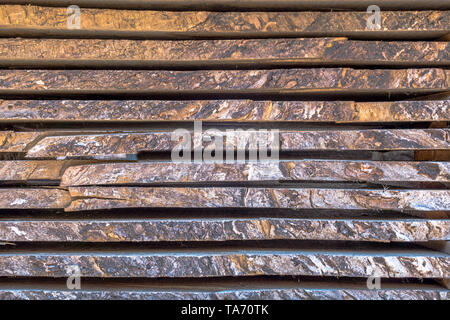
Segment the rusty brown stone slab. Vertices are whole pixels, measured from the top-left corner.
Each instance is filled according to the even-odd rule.
[[[100,220],[92,221],[86,220],[0,221],[0,240],[13,242],[20,241],[105,242],[115,242],[128,241],[132,242],[147,241],[219,241],[242,240],[274,240],[279,239],[369,241],[380,241],[384,242],[395,241],[403,242],[439,240],[450,240],[450,220],[413,220],[409,219],[395,220],[339,219],[255,218],[212,218],[208,219],[180,219],[148,220],[143,219],[123,220]]]
[[[158,288],[133,290],[115,289],[96,289],[84,290],[83,285],[81,290],[54,289],[44,288],[20,288],[15,289],[7,288],[0,288],[0,299],[5,300],[118,300],[215,300],[267,300],[383,300],[450,300],[450,294],[447,289],[441,288],[430,289],[412,288],[396,288],[367,290],[367,288],[356,289],[352,287],[346,288],[327,288],[319,287],[301,288],[277,286],[277,288],[269,287],[261,287],[229,288],[225,286],[222,290],[212,289],[210,291],[203,288],[177,289],[178,288],[162,290]]]
[[[64,163],[59,161],[0,161],[0,182],[27,182],[31,180],[43,180],[58,181],[60,180],[60,176]]]
[[[70,196],[68,192],[64,190],[52,188],[36,188],[32,189],[6,188],[0,188],[0,209],[54,209],[63,208],[70,203]]]
[[[382,11],[382,19],[380,29],[371,29],[367,28],[366,22],[370,15],[364,11],[320,12],[235,12],[177,11],[167,12],[163,11],[129,10],[81,9],[80,29],[69,29],[67,8],[9,5],[0,5],[0,24],[5,32],[9,29],[16,29],[17,33],[50,34],[58,34],[62,35],[75,34],[89,35],[93,37],[101,35],[118,37],[122,36],[163,37],[170,38],[179,37],[182,32],[184,37],[216,37],[221,36],[236,37],[245,35],[262,36],[325,36],[329,35],[336,36],[356,35],[367,34],[394,36],[400,34],[411,34],[416,36],[429,33],[433,37],[443,36],[449,31],[449,11]]]
[[[238,92],[244,93],[281,91],[286,93],[311,89],[328,89],[332,93],[343,92],[351,90],[410,90],[414,91],[427,90],[448,90],[450,86],[444,70],[439,68],[387,70],[383,69],[372,70],[343,68],[312,68],[308,69],[236,70],[165,71],[139,70],[10,70],[6,69],[0,70],[0,92],[17,94],[22,93],[104,93],[146,93],[158,93],[171,92],[179,94],[201,92],[217,93]]]
[[[374,129],[372,130],[341,130],[299,131],[281,131],[279,135],[281,151],[328,150],[445,150],[450,147],[448,139],[449,129]],[[135,155],[141,151],[164,151],[169,152],[179,144],[178,140],[171,141],[171,132],[140,132],[138,133],[110,133],[82,135],[56,135],[43,137],[27,151],[26,158],[44,157],[51,158],[86,158],[119,159],[126,158],[127,155]],[[221,132],[225,135],[224,142],[231,146],[242,151],[244,144],[248,150],[248,141],[253,137],[258,137],[256,131],[248,130],[239,130],[232,133]],[[203,142],[203,148],[213,147],[215,142]],[[243,144],[239,144],[239,139],[246,139]],[[268,147],[272,146],[269,140]],[[269,137],[269,133],[264,134]]]
[[[0,152],[25,152],[28,145],[30,145],[41,134],[38,132],[22,132],[4,131],[0,131]]]
[[[124,187],[69,187],[69,191],[73,201],[66,207],[66,211],[76,211],[121,208],[148,207],[207,208],[275,208],[308,209],[388,210],[411,211],[450,211],[450,190],[378,190],[344,189],[274,188],[212,187],[208,188]]]
[[[29,65],[42,67],[59,65],[76,67],[97,66],[109,67],[126,66],[148,67],[175,66],[188,66],[203,67],[212,65],[219,66],[255,65],[260,64],[297,66],[306,64],[337,65],[410,65],[417,66],[450,65],[449,42],[397,42],[375,41],[349,41],[343,38],[275,39],[221,40],[140,40],[66,39],[21,39],[5,38],[0,40],[0,64],[11,66],[25,66]]]
[[[448,100],[436,101],[361,102],[341,101],[264,101],[240,100],[102,100],[0,100],[0,121],[170,121],[191,121],[195,120],[208,121],[303,121],[326,122],[383,122],[424,121],[450,121],[450,109]]]
[[[88,252],[66,250],[62,252],[0,252],[0,276],[66,277],[71,275],[69,266],[79,266],[83,277],[187,277],[210,277],[264,275],[290,275],[370,277],[376,275],[381,277],[398,278],[416,277],[421,278],[442,278],[449,277],[449,267],[450,259],[448,255],[429,250],[396,251],[392,250],[337,250],[315,249],[305,250],[276,248],[255,250],[250,248],[231,249],[223,248],[219,251],[199,250],[179,250],[166,252],[161,250],[98,252]]]
[[[239,163],[182,163],[160,162],[125,163],[108,163],[74,166],[67,168],[62,176],[61,185],[66,186],[96,185],[147,184],[178,182],[217,182],[282,181],[361,181],[380,182],[403,181],[411,182],[428,181],[450,182],[450,162],[415,162],[393,161],[358,161],[336,160],[301,160],[294,161]]]

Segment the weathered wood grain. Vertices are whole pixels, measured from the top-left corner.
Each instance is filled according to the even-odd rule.
[[[0,131],[0,153],[5,152],[25,152],[27,146],[32,144],[36,138],[40,136],[40,132],[22,132],[4,131]]]
[[[309,209],[388,210],[411,211],[450,211],[450,191],[446,190],[371,190],[349,189],[271,188],[216,187],[204,188],[170,188],[160,187],[156,188],[144,187],[69,187],[69,191],[73,201],[66,207],[66,211],[77,211],[118,208],[151,207],[212,208],[216,207],[231,208],[276,208]]]
[[[70,196],[68,191],[54,188],[25,188],[0,188],[0,209],[54,209],[63,208],[70,203]]]
[[[239,163],[181,163],[159,162],[123,163],[109,163],[74,166],[67,168],[62,176],[61,186],[140,184],[153,184],[175,182],[238,182],[261,181],[367,181],[374,182],[405,181],[409,182],[428,181],[450,182],[450,162],[415,162],[393,161],[358,161],[336,160],[301,160],[297,161],[257,162],[243,164]]]
[[[140,40],[66,39],[19,39],[5,38],[0,40],[0,64],[10,66],[29,66],[52,67],[58,66],[87,67],[145,67],[189,66],[199,68],[207,66],[241,66],[249,65],[256,68],[260,65],[278,65],[299,66],[307,64],[314,65],[383,65],[442,66],[450,64],[449,49],[449,42],[398,42],[376,41],[349,41],[344,38],[275,39],[219,40],[182,40],[178,41],[162,40]]]
[[[201,11],[173,12],[136,10],[81,9],[80,29],[68,29],[67,21],[69,16],[66,8],[10,5],[0,5],[0,24],[4,31],[17,29],[20,33],[25,34],[31,31],[35,34],[58,34],[62,35],[77,34],[89,35],[93,37],[101,35],[118,37],[127,36],[179,37],[182,32],[184,37],[205,37],[255,35],[270,37],[275,35],[306,36],[329,35],[334,36],[382,34],[411,34],[417,37],[422,34],[431,33],[432,37],[443,36],[448,33],[450,16],[448,11],[382,11],[381,29],[367,29],[366,22],[369,14],[364,11],[324,12],[214,12]]]
[[[450,295],[447,289],[410,289],[396,288],[375,290],[347,288],[284,288],[279,286],[278,288],[226,288],[208,291],[202,288],[178,289],[161,290],[156,288],[152,290],[147,289],[131,290],[118,289],[114,290],[84,290],[44,289],[35,288],[31,289],[15,289],[5,288],[0,289],[0,299],[5,300],[185,300],[264,300],[386,300],[450,300]]]
[[[432,101],[363,102],[339,101],[264,101],[240,100],[102,100],[0,100],[0,121],[93,121],[191,121],[195,120],[208,121],[300,121],[323,122],[397,122],[430,121],[450,121],[450,100]]]
[[[310,89],[330,89],[332,93],[348,90],[448,90],[450,86],[444,70],[437,68],[387,70],[383,69],[318,68],[310,69],[235,70],[165,71],[137,70],[6,70],[0,70],[0,92],[17,94],[24,93],[108,93],[141,92],[154,93],[175,92],[179,94],[193,92],[227,93],[234,92],[271,92],[277,90],[285,93]]]
[[[450,143],[448,139],[449,129],[373,129],[371,130],[331,130],[309,131],[280,131],[279,135],[280,145],[280,151],[329,150],[445,150],[450,147]],[[142,151],[160,151],[171,152],[180,142],[176,139],[171,139],[172,132],[138,132],[134,133],[106,133],[100,134],[58,135],[44,136],[27,151],[26,158],[32,158],[41,157],[62,159],[67,158],[81,158],[122,159]],[[249,141],[255,141],[267,137],[269,149],[273,146],[271,133],[263,133],[253,130],[238,130],[233,132],[216,132],[215,135],[222,137],[226,145],[237,150],[249,149]],[[213,148],[216,141],[206,142],[205,138],[209,133],[203,133],[203,148]],[[192,147],[200,143],[198,138],[193,139],[193,133],[191,133]]]
[[[242,250],[205,251],[183,250],[166,252],[162,251],[112,252],[48,252],[42,253],[24,252],[12,253],[4,252],[0,253],[0,276],[66,277],[71,275],[69,267],[75,265],[79,267],[83,276],[98,277],[203,277],[265,275],[292,275],[369,277],[375,275],[392,278],[444,278],[449,277],[449,259],[448,255],[432,251],[400,251],[390,250],[384,251],[372,250],[347,252],[343,250],[338,251],[285,249],[271,250],[266,249],[258,250],[242,248]]]
[[[64,162],[60,161],[0,161],[0,183],[5,182],[27,182],[35,180],[40,180],[59,181],[63,168]]]
[[[166,219],[100,220],[68,220],[0,221],[0,240],[12,242],[20,241],[35,242],[43,241],[60,242],[117,242],[128,241],[132,242],[151,241],[219,241],[242,240],[274,240],[279,239],[369,241],[385,242],[394,241],[403,242],[441,240],[450,240],[450,220],[417,220],[405,219],[399,220],[335,219],[260,218],[211,218],[209,219]]]

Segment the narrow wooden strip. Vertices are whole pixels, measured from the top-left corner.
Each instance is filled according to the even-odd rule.
[[[212,300],[259,300],[263,299],[274,300],[450,300],[450,293],[445,289],[386,289],[374,290],[347,288],[270,288],[249,288],[247,287],[243,289],[227,288],[217,291],[206,291],[200,288],[196,290],[194,288],[178,290],[155,290],[142,289],[133,291],[117,289],[115,290],[85,290],[43,289],[35,288],[31,289],[17,288],[18,289],[4,288],[0,289],[0,299],[5,300],[123,300]]]
[[[31,180],[43,180],[58,181],[60,180],[60,176],[64,163],[60,161],[0,161],[0,182],[27,182]]]
[[[118,208],[151,207],[209,208],[219,207],[258,208],[322,209],[345,209],[392,210],[443,211],[450,210],[450,190],[412,190],[408,191],[388,190],[334,189],[323,189],[267,188],[246,188],[238,187],[218,188],[179,188],[119,187],[69,187],[69,191],[73,200],[65,210],[70,211],[75,211]]]
[[[304,121],[327,122],[379,122],[450,121],[450,109],[448,100],[432,101],[367,102],[335,101],[264,101],[242,100],[111,100],[104,101],[100,100],[0,100],[0,121],[127,121],[191,121],[195,120],[210,121]]]
[[[182,163],[160,162],[126,163],[114,163],[94,164],[69,167],[62,176],[61,186],[141,184],[149,184],[175,182],[237,182],[260,181],[363,181],[378,182],[401,181],[411,182],[424,181],[433,181],[450,182],[450,162],[414,162],[392,161],[363,161],[331,160],[303,160],[297,161],[238,163],[229,164],[225,163]]]
[[[283,69],[261,70],[156,71],[130,70],[0,70],[0,91],[4,93],[30,93],[31,91],[35,94],[40,92],[63,93],[71,92],[90,93],[98,92],[113,93],[127,91],[156,93],[175,91],[179,93],[188,92],[207,91],[211,93],[244,91],[266,91],[281,90],[285,92],[304,89],[377,90],[416,90],[423,89],[446,90],[450,87],[444,70],[435,68],[420,69],[376,70],[353,69],[347,68],[320,68],[316,69]]]
[[[303,131],[279,132],[280,151],[329,150],[427,150],[447,150],[450,146],[448,138],[449,130],[445,129],[385,129],[374,129],[376,130]],[[171,139],[172,132],[143,132],[141,133],[128,133],[50,136],[44,137],[29,149],[26,155],[27,158],[43,157],[50,158],[85,158],[118,159],[125,158],[129,155],[135,155],[141,151],[161,151],[170,152],[180,143],[178,138]],[[263,133],[252,130],[239,130],[232,132],[216,132],[214,136],[224,137],[224,144],[238,150],[249,149],[249,141],[267,138],[269,149],[272,145],[271,133]],[[203,141],[203,149],[214,148],[216,142],[212,138],[210,143]],[[194,141],[199,141],[201,134]],[[204,138],[209,134],[203,133]],[[185,131],[188,138],[189,132]]]
[[[31,144],[36,138],[40,136],[40,132],[22,132],[4,131],[0,131],[0,153],[5,152],[25,152],[27,146]]]
[[[450,220],[395,220],[303,219],[279,218],[258,218],[250,219],[238,218],[218,219],[155,220],[110,220],[92,221],[74,220],[12,221],[0,221],[0,240],[13,242],[22,241],[96,242],[145,241],[218,241],[241,240],[268,240],[285,239],[318,240],[373,241],[398,241],[402,242],[440,240],[450,240]]]
[[[54,209],[63,208],[70,203],[70,196],[68,192],[64,190],[52,188],[29,189],[9,188],[0,188],[0,209]]]
[[[375,275],[382,277],[397,278],[417,277],[422,278],[444,278],[449,276],[449,267],[450,259],[447,255],[431,251],[416,252],[376,251],[339,251],[335,252],[323,250],[308,251],[288,250],[251,250],[166,252],[162,251],[136,252],[104,252],[28,253],[27,252],[11,254],[5,252],[0,254],[0,276],[16,276],[66,277],[71,274],[69,267],[75,265],[79,267],[83,276],[96,277],[206,277],[264,275],[291,275],[368,277]]]
[[[270,0],[125,0],[77,0],[77,4],[83,8],[108,8],[131,9],[178,10],[203,10],[207,9],[224,10],[239,10],[248,9],[252,10],[263,9],[281,9],[300,10],[323,9],[327,10],[334,9],[353,9],[366,10],[368,6],[373,5],[373,0],[280,0],[276,1]],[[440,10],[450,9],[450,5],[441,0],[417,0],[413,1],[405,0],[377,0],[376,3],[384,9],[442,9]],[[70,0],[4,0],[3,3],[10,4],[27,4],[68,7],[74,2]]]
[[[170,66],[190,66],[203,67],[211,65],[218,66],[227,66],[269,64],[294,66],[303,64],[378,65],[420,65],[429,66],[450,64],[449,49],[449,42],[397,42],[375,41],[348,41],[344,38],[275,39],[219,40],[182,40],[178,41],[158,40],[142,40],[62,39],[18,39],[6,38],[0,40],[0,64],[11,66],[47,66],[98,67],[113,67],[124,66],[147,67]]]
[[[445,11],[382,11],[382,21],[380,29],[367,29],[366,21],[370,15],[364,11],[324,12],[210,12],[202,11],[174,12],[135,10],[81,9],[80,29],[69,29],[67,8],[9,5],[0,5],[0,25],[5,29],[17,29],[21,32],[32,31],[42,34],[58,34],[58,32],[89,35],[93,37],[105,34],[116,37],[121,36],[121,32],[128,36],[132,35],[163,36],[169,37],[183,33],[184,38],[190,35],[195,36],[215,36],[261,34],[261,36],[286,35],[306,36],[313,35],[336,35],[341,36],[364,33],[368,34],[387,33],[405,33],[418,34],[432,32],[434,36],[445,35],[449,28],[449,13]]]

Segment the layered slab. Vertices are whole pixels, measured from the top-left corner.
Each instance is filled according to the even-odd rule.
[[[278,239],[309,240],[382,241],[382,242],[397,241],[402,242],[440,240],[450,240],[450,220],[414,220],[410,219],[394,220],[338,219],[254,218],[212,218],[208,219],[181,219],[148,220],[144,219],[124,220],[68,220],[0,221],[0,240],[14,242],[18,241],[93,242],[117,242],[128,241],[132,242],[151,241],[219,241],[242,240],[274,240]]]
[[[353,130],[284,131],[279,132],[236,129],[231,132],[222,131],[206,132],[200,132],[195,135],[185,129],[181,134],[173,136],[172,132],[107,133],[100,134],[58,135],[58,133],[47,133],[36,143],[31,145],[26,155],[27,158],[79,158],[126,159],[128,155],[135,155],[140,152],[147,151],[157,151],[172,152],[175,147],[180,148],[183,142],[187,143],[184,147],[188,150],[193,150],[194,146],[199,149],[201,144],[205,150],[215,150],[222,144],[222,149],[247,150],[254,149],[254,143],[283,151],[329,150],[447,150],[450,146],[448,138],[449,129],[391,129]],[[32,133],[38,135],[38,131]],[[276,145],[279,140],[279,146]]]
[[[182,41],[154,40],[135,41],[131,40],[71,39],[16,39],[6,38],[0,40],[0,65],[52,67],[58,66],[85,67],[145,67],[164,67],[189,66],[199,68],[207,66],[233,66],[282,65],[295,66],[307,64],[316,65],[412,65],[417,66],[450,65],[450,58],[448,54],[450,49],[448,42],[393,42],[371,41],[349,41],[344,38],[277,39],[221,40],[186,40]]]
[[[63,208],[70,203],[70,196],[67,191],[54,188],[32,188],[28,189],[10,188],[0,188],[0,209],[54,209]]]
[[[24,132],[4,131],[0,131],[0,153],[5,152],[25,152],[27,147],[33,143],[35,139],[40,136],[40,132]]]
[[[341,209],[358,210],[365,209],[370,210],[443,211],[450,210],[450,190],[371,190],[352,189],[268,188],[249,188],[235,187],[221,188],[217,187],[203,188],[179,188],[119,187],[68,187],[73,201],[64,210],[75,211],[122,208],[153,207],[208,208],[220,207],[225,208],[280,208],[303,209]]]
[[[130,70],[0,70],[0,92],[17,94],[24,93],[85,93],[126,93],[166,93],[175,91],[181,93],[209,92],[214,93],[226,92],[258,93],[280,91],[288,93],[296,90],[321,89],[333,89],[332,93],[341,90],[409,90],[417,91],[424,90],[448,90],[450,86],[445,70],[437,68],[388,70],[384,69],[371,70],[343,68],[318,68],[316,69],[282,69],[260,70],[226,70],[172,71]]]
[[[369,14],[364,11],[324,12],[211,12],[201,11],[173,12],[137,10],[122,10],[82,9],[79,25],[68,22],[67,8],[9,5],[1,5],[0,10],[0,25],[6,30],[16,30],[24,34],[53,34],[60,35],[81,34],[93,37],[102,35],[118,37],[122,36],[163,37],[168,38],[179,37],[182,32],[184,37],[234,37],[249,35],[265,37],[276,36],[339,36],[369,34],[388,36],[394,37],[397,33],[413,36],[426,35],[436,37],[445,35],[448,31],[450,17],[447,11],[382,11],[383,18],[379,27],[368,28],[366,24]]]
[[[0,183],[4,182],[8,182],[12,183],[17,182],[28,182],[41,180],[56,181],[60,181],[60,176],[63,170],[64,162],[60,161],[0,161]]]
[[[433,181],[450,182],[450,162],[414,162],[392,161],[357,161],[335,160],[302,160],[298,161],[260,162],[242,164],[238,163],[229,164],[223,163],[183,163],[161,162],[127,163],[115,163],[93,164],[68,167],[62,176],[61,185],[66,186],[94,185],[147,184],[178,182],[219,182],[278,181],[363,181],[378,182],[401,181],[411,182],[424,181]]]
[[[191,121],[195,120],[208,121],[303,121],[326,122],[389,122],[424,121],[450,121],[450,109],[448,100],[438,101],[361,102],[341,101],[264,101],[240,100],[111,100],[0,100],[0,121],[131,121]]]
[[[309,250],[283,249],[277,248],[273,250],[241,248],[241,249],[219,251],[215,250],[160,251],[114,252],[47,252],[43,253],[20,251],[14,253],[2,252],[0,256],[0,276],[66,277],[71,275],[70,266],[79,266],[83,277],[188,277],[210,277],[264,275],[290,275],[370,277],[376,275],[381,277],[398,278],[416,277],[421,278],[449,278],[449,267],[450,259],[448,255],[432,251],[410,251],[380,250],[358,251]]]

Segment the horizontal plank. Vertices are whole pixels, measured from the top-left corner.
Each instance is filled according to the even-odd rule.
[[[70,67],[116,68],[121,67],[158,68],[188,66],[194,68],[204,68],[210,66],[221,67],[251,66],[255,68],[265,66],[339,65],[340,66],[365,65],[382,65],[441,66],[450,65],[449,42],[397,42],[375,41],[349,41],[344,38],[275,39],[221,40],[184,40],[180,41],[160,40],[140,40],[64,39],[19,39],[5,38],[0,40],[0,65],[11,67],[18,66],[48,67],[53,68],[57,66]]]
[[[4,131],[0,131],[0,153],[5,152],[25,152],[27,145],[31,145],[33,141],[41,135],[39,132],[24,132]]]
[[[103,209],[149,207],[210,208],[271,208],[314,209],[384,210],[417,211],[445,211],[450,210],[450,190],[371,190],[349,189],[271,188],[251,188],[235,187],[221,188],[217,187],[201,188],[170,188],[160,187],[156,188],[144,187],[68,187],[73,201],[64,210],[69,211],[78,211]]]
[[[91,94],[100,93],[104,94],[145,93],[150,94],[175,93],[179,94],[196,93],[263,93],[304,91],[321,89],[331,93],[345,92],[351,90],[373,91],[378,90],[405,90],[421,92],[425,90],[450,90],[450,81],[447,77],[445,70],[437,68],[388,70],[384,69],[371,70],[344,68],[314,68],[308,69],[237,70],[163,71],[141,70],[10,70],[6,69],[0,70],[0,93],[8,94],[36,94],[40,93]]]
[[[366,24],[369,14],[364,11],[324,12],[233,12],[189,11],[185,12],[169,11],[86,9],[81,9],[80,29],[68,29],[68,17],[67,8],[11,5],[0,5],[0,24],[4,33],[16,32],[27,35],[81,35],[93,37],[103,36],[118,37],[160,37],[171,38],[176,37],[185,39],[189,37],[227,37],[258,36],[263,37],[286,36],[360,36],[364,34],[368,35],[407,37],[435,37],[443,36],[448,33],[450,14],[446,11],[382,11],[383,18],[380,29],[368,29]]]
[[[77,4],[81,7],[86,8],[110,8],[133,9],[151,9],[158,10],[162,9],[171,10],[230,10],[235,9],[240,10],[245,9],[256,10],[261,9],[278,9],[303,10],[320,9],[324,10],[337,9],[355,9],[366,10],[368,6],[373,5],[373,0],[280,0],[276,1],[270,0],[129,0],[125,1],[121,0],[77,0]],[[376,4],[385,9],[450,9],[450,5],[440,0],[417,0],[413,1],[405,0],[377,0]],[[73,4],[73,0],[4,0],[3,3],[8,4],[28,4],[50,6],[60,6],[67,7]]]
[[[53,161],[0,161],[0,183],[5,182],[27,182],[41,180],[58,181],[60,180],[60,176],[63,170],[64,162],[62,161]]]
[[[106,300],[179,300],[183,299],[190,300],[247,300],[325,300],[450,300],[450,294],[447,289],[387,289],[373,290],[348,288],[273,288],[227,288],[211,292],[200,289],[159,290],[155,288],[154,290],[141,289],[132,291],[119,289],[113,290],[63,290],[38,288],[26,289],[21,287],[16,289],[8,288],[0,288],[0,299],[5,300]]]
[[[189,182],[231,182],[268,181],[362,181],[379,182],[402,181],[410,182],[431,181],[450,182],[450,162],[415,162],[393,161],[358,161],[336,160],[301,160],[297,161],[288,161],[243,163],[182,163],[160,162],[122,163],[110,163],[79,165],[67,168],[62,176],[61,186],[99,185],[142,184],[154,184],[174,182],[184,183]],[[0,163],[0,181],[2,178],[1,161]]]
[[[379,241],[384,242],[393,241],[406,242],[438,240],[450,240],[450,220],[413,220],[409,219],[395,220],[339,219],[253,218],[211,218],[207,219],[176,219],[152,220],[144,219],[122,220],[54,220],[12,221],[4,220],[0,221],[0,240],[9,242],[24,241],[37,242],[41,241],[78,242],[117,242],[128,241],[132,242],[149,241],[219,241],[242,240],[273,240],[280,239],[366,241]]]
[[[261,275],[289,275],[369,277],[375,275],[382,277],[397,278],[415,277],[420,278],[449,278],[449,259],[448,255],[432,251],[417,251],[373,250],[359,251],[305,250],[288,249],[280,250],[255,250],[243,248],[241,250],[207,251],[203,250],[166,252],[162,251],[128,252],[71,252],[51,253],[16,252],[12,253],[4,252],[0,254],[0,276],[66,277],[71,275],[69,267],[75,265],[79,267],[83,277],[146,277],[150,278],[161,277],[211,277]]]
[[[448,139],[449,129],[372,129],[370,130],[334,130],[312,131],[281,131],[278,138],[270,133],[263,133],[252,130],[239,130],[232,132],[216,132],[215,136],[224,137],[224,146],[238,150],[249,150],[249,141],[261,141],[267,136],[267,147],[275,147],[272,142],[279,138],[279,151],[332,150],[446,150],[450,147]],[[137,132],[133,133],[117,133],[60,135],[56,134],[44,136],[27,150],[26,158],[56,158],[60,159],[71,158],[127,159],[127,155],[135,155],[140,152],[147,151],[171,152],[179,143],[178,139],[171,140],[172,132]],[[193,140],[198,142],[203,136],[203,148],[214,148],[216,141],[206,142],[207,132],[201,136],[200,132]],[[185,132],[189,137],[189,131]],[[38,131],[32,133],[38,135]],[[21,146],[25,149],[26,145]]]
[[[58,209],[63,208],[70,203],[70,196],[67,191],[54,188],[0,188],[0,209]]]
[[[402,122],[425,121],[450,121],[450,100],[432,101],[363,102],[341,101],[264,101],[240,100],[103,100],[0,100],[0,121],[37,121],[41,122],[62,121],[173,121],[192,121],[196,120],[207,121],[298,121],[325,122]]]

